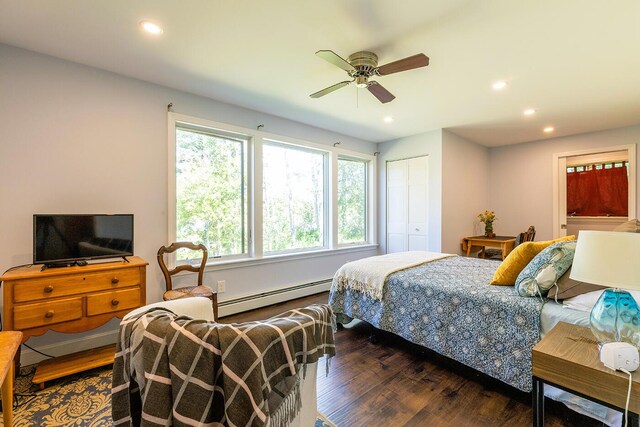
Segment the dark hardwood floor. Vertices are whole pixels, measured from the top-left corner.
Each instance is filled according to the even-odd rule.
[[[325,375],[323,362],[318,368],[318,409],[339,427],[381,426],[532,426],[531,394],[523,392],[431,351],[410,343],[392,334],[378,331],[376,345],[368,340],[372,329],[367,323],[355,321],[336,333],[336,356],[332,359],[329,374]],[[222,318],[221,322],[237,322],[264,319],[292,308],[327,302],[328,292]],[[562,405],[546,399],[546,426],[601,426],[602,424],[574,412]]]

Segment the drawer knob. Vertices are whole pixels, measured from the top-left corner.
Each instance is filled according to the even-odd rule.
[[[111,301],[111,305],[113,306],[117,306],[119,304],[119,300],[118,299],[114,299]]]
[[[54,315],[54,311],[52,310],[48,310],[45,314],[45,318],[52,318]]]
[[[44,288],[44,292],[46,293],[50,293],[54,290],[53,286],[49,285],[48,285]]]
[[[119,279],[117,277],[113,277],[111,280],[111,283],[114,284],[115,284],[119,283]]]

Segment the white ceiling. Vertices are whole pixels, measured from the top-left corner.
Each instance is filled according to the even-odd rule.
[[[0,0],[0,42],[9,44],[287,118],[370,141],[379,142],[445,127],[468,139],[490,146],[544,139],[543,126],[555,126],[553,137],[594,131],[640,123],[640,0],[398,0],[272,0],[268,1],[232,0],[56,0]],[[358,50],[374,50],[382,65],[423,51],[431,60],[429,67],[377,78],[397,99],[382,105],[368,92],[351,85],[318,99],[309,99],[309,94],[348,78],[345,72],[313,55],[319,49],[332,49],[344,58]],[[143,18],[155,21],[165,29],[160,38],[141,33],[138,24]],[[500,93],[490,89],[493,80],[508,80],[508,88]],[[529,107],[539,110],[535,117],[524,118],[521,111]],[[381,120],[390,114],[395,120],[389,125]]]

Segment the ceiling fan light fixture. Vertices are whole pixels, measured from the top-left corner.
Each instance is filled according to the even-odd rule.
[[[355,83],[358,88],[365,88],[383,104],[390,102],[396,97],[375,80],[368,80],[372,77],[378,77],[427,66],[429,63],[429,58],[423,54],[418,54],[378,67],[378,58],[375,53],[367,51],[359,51],[349,56],[347,60],[344,59],[331,50],[317,50],[316,56],[344,70],[352,80],[348,81],[344,81],[328,87],[310,95],[311,98],[319,98],[351,83]]]
[[[357,87],[360,88],[366,88],[368,85],[368,77],[364,76],[356,76],[355,81]]]

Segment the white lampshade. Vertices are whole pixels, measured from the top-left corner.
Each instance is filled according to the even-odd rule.
[[[582,230],[579,235],[570,277],[575,280],[603,286],[633,290],[640,290],[640,233],[622,232],[594,231]]]

